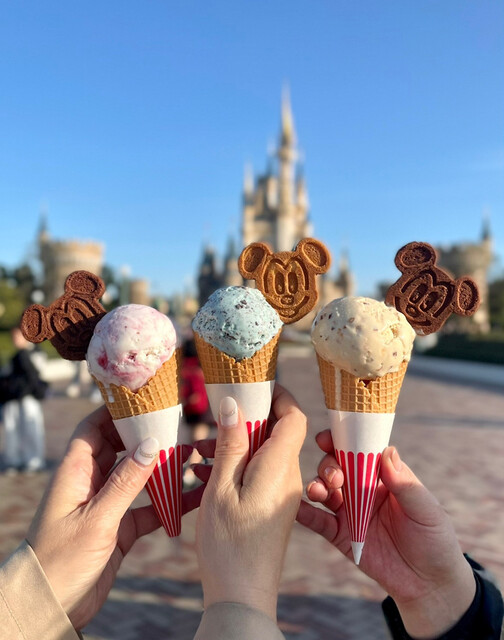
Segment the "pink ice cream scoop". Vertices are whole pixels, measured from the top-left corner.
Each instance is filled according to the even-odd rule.
[[[87,351],[87,362],[90,373],[105,385],[113,384],[126,387],[133,391],[138,391],[173,354],[176,346],[176,333],[173,325],[169,318],[152,307],[135,304],[130,304],[119,307],[108,313],[97,323]]]

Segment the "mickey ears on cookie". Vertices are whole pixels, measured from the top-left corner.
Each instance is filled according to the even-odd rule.
[[[453,303],[454,312],[459,315],[470,316],[476,312],[480,304],[480,296],[478,288],[473,279],[468,277],[460,277],[455,282],[455,291]]]
[[[412,242],[399,249],[395,257],[395,264],[401,273],[405,273],[412,270],[415,271],[420,267],[424,267],[435,264],[437,257],[435,249],[429,243]]]
[[[105,290],[104,282],[96,275],[86,271],[76,271],[68,276],[64,288],[64,293],[48,307],[38,304],[32,305],[25,310],[22,316],[20,328],[25,338],[30,342],[39,343],[47,339],[52,343],[62,357],[71,360],[80,360],[84,358],[94,327],[100,318],[105,314],[105,310],[99,301]]]
[[[274,253],[266,243],[252,243],[243,250],[238,261],[238,268],[241,274],[245,279],[254,280],[258,289],[262,292],[268,302],[277,312],[284,323],[289,324],[297,321],[310,312],[316,304],[318,297],[316,275],[324,273],[329,269],[331,260],[329,250],[319,241],[312,238],[305,238],[299,241],[293,251],[282,251]]]
[[[404,314],[417,333],[425,335],[440,330],[452,312],[464,316],[472,316],[480,305],[480,296],[477,285],[472,278],[465,276],[455,279],[446,271],[437,266],[437,253],[430,244],[419,242],[412,242],[399,249],[394,261],[402,276],[388,289],[385,302],[395,307]]]
[[[292,252],[278,252],[285,255],[289,253],[293,256],[300,255],[304,260],[316,274],[325,273],[329,268],[331,259],[329,251],[320,241],[310,238],[305,238],[300,241]],[[239,258],[238,265],[239,270],[242,276],[247,279],[256,279],[259,275],[262,269],[263,263],[271,256],[275,255],[267,244],[257,242],[249,245],[243,250]]]

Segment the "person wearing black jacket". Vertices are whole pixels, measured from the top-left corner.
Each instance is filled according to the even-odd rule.
[[[45,438],[44,419],[40,401],[46,393],[47,385],[40,377],[37,370],[32,361],[30,350],[31,344],[26,341],[19,328],[14,328],[11,333],[12,339],[17,351],[11,360],[9,373],[0,380],[0,399],[3,405],[3,419],[5,430],[5,441],[4,462],[8,470],[35,471],[43,469],[45,465]]]

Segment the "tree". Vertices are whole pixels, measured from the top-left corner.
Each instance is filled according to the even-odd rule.
[[[11,285],[8,280],[0,280],[0,330],[9,330],[19,324],[22,313],[26,306],[25,300],[18,288]]]
[[[36,279],[31,267],[25,263],[13,270],[13,278],[15,281],[18,289],[24,300],[26,306],[31,303],[31,296],[36,286]]]
[[[489,284],[489,309],[490,321],[492,328],[504,330],[504,279],[499,279]]]

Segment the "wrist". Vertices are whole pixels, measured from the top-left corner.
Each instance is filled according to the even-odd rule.
[[[204,609],[206,610],[212,605],[227,603],[233,603],[245,605],[261,612],[276,622],[277,618],[277,607],[278,591],[274,589],[256,588],[250,585],[228,585],[227,587],[222,585],[213,585],[212,588],[207,588],[203,583],[204,601]]]
[[[470,607],[476,592],[476,584],[473,572],[468,563],[464,559],[465,565],[456,575],[440,584],[431,586],[428,592],[417,598],[405,601],[400,598],[394,598],[406,631],[412,637],[419,640],[435,638],[446,632],[456,624]]]

